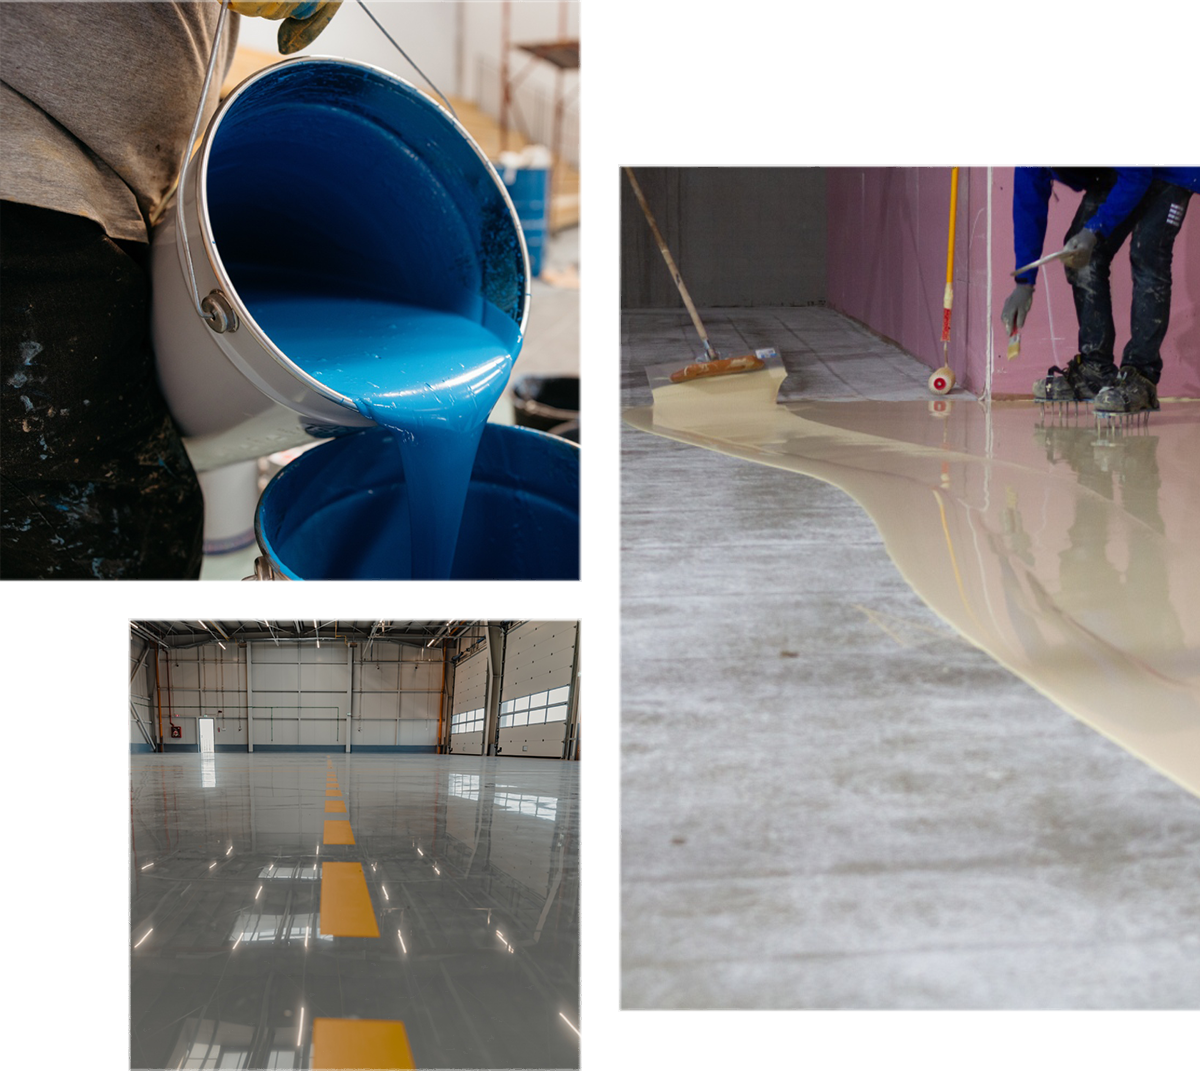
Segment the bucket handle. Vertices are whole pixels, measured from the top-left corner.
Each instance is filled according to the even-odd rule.
[[[199,294],[186,226],[181,224],[179,231],[182,242],[192,303],[197,314],[217,333],[236,330],[238,325],[237,316],[225,295],[219,291],[214,291],[201,301]],[[186,188],[186,178],[213,79],[221,39],[229,11],[229,0],[220,0],[220,11],[199,103],[188,140],[183,151],[176,188],[182,193]],[[387,31],[362,0],[358,0],[358,4],[384,36],[439,97],[457,123],[458,117],[448,99],[415,63]]]
[[[194,267],[191,255],[186,223],[181,220],[178,230],[183,245],[193,306],[199,316],[212,328],[219,333],[229,329],[236,329],[237,320],[223,294],[215,292],[202,303],[199,297]],[[215,69],[221,39],[228,14],[228,0],[221,0],[217,25],[198,107],[188,140],[184,146],[177,185],[181,202],[186,186],[187,171],[192,157]],[[227,308],[232,316],[232,320],[224,313]],[[226,308],[217,303],[217,297]]]

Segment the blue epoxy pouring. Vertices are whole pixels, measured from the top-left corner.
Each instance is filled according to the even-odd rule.
[[[502,182],[463,129],[437,104],[397,77],[362,64],[311,58],[279,65],[243,84],[219,112],[206,140],[199,197],[215,273],[241,317],[239,328],[318,400],[331,399],[348,413],[345,429],[315,411],[310,423],[319,434],[336,438],[362,424],[359,413],[391,432],[402,472],[388,471],[385,483],[398,498],[386,521],[396,561],[383,565],[378,537],[360,553],[325,524],[290,524],[291,538],[307,540],[300,557],[325,560],[321,540],[339,543],[342,558],[370,557],[372,565],[345,559],[330,567],[336,575],[429,578],[509,575],[510,564],[459,548],[460,522],[473,497],[489,504],[475,523],[522,524],[535,477],[512,471],[488,486],[508,486],[512,503],[473,494],[473,481],[490,463],[477,455],[486,422],[509,379],[528,313],[529,269],[519,224]],[[344,503],[384,492],[368,485],[366,456],[336,440],[309,453],[333,451],[355,458],[360,470],[337,467],[338,486],[315,489],[327,515],[330,496]],[[552,509],[577,513],[578,472]],[[578,573],[577,529],[569,562],[556,552],[553,576]],[[308,479],[334,480],[330,464],[308,464]],[[361,517],[345,515],[338,522],[361,530]],[[305,402],[279,398],[304,416]],[[228,353],[236,335],[221,335],[221,347]],[[544,526],[531,523],[530,540]]]
[[[317,379],[354,400],[360,412],[391,431],[401,457],[410,501],[411,575],[416,578],[449,578],[472,467],[484,424],[509,380],[517,338],[503,339],[483,325],[453,314],[367,298],[273,290],[243,289],[243,298],[276,343]]]

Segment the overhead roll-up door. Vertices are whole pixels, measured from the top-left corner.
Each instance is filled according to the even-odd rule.
[[[451,724],[451,750],[458,754],[483,754],[485,705],[488,669],[487,649],[483,647],[476,653],[458,663],[455,672]]]
[[[577,632],[577,622],[528,622],[507,633],[499,722],[500,755],[563,757]]]

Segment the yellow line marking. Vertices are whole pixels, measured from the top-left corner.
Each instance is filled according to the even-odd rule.
[[[398,1021],[316,1018],[312,1025],[312,1067],[317,1068],[342,1069],[348,1068],[389,1069],[411,1069],[415,1066],[403,1022]]]
[[[326,819],[324,823],[324,831],[323,844],[338,844],[355,845],[355,840],[348,820],[334,820]]]
[[[334,812],[346,813],[346,809],[345,802],[341,800],[327,800],[325,803],[325,810],[327,813]]]
[[[326,795],[328,797],[336,796],[340,796],[340,790],[333,788],[327,788]]]
[[[325,862],[321,868],[321,884],[319,918],[319,931],[320,935],[371,937],[379,937],[379,932],[361,864],[356,862]],[[314,1060],[314,1067],[347,1066],[322,1064]]]

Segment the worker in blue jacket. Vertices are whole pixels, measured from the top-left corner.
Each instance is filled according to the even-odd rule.
[[[1097,412],[1136,412],[1159,408],[1156,386],[1162,371],[1160,351],[1169,320],[1173,247],[1192,192],[1200,192],[1200,168],[1146,168],[1074,169],[1016,168],[1014,182],[1013,205],[1015,264],[1020,267],[1042,256],[1052,186],[1055,181],[1084,194],[1064,240],[1066,276],[1072,287],[1079,327],[1079,352],[1065,368],[1053,367],[1033,387],[1037,401],[1094,401]],[[1110,271],[1113,256],[1132,233],[1130,253],[1133,283],[1131,334],[1118,371],[1114,356],[1115,334],[1111,306]],[[1036,269],[1018,275],[1015,289],[1005,303],[1001,318],[1010,336],[1022,326],[1032,303]]]

